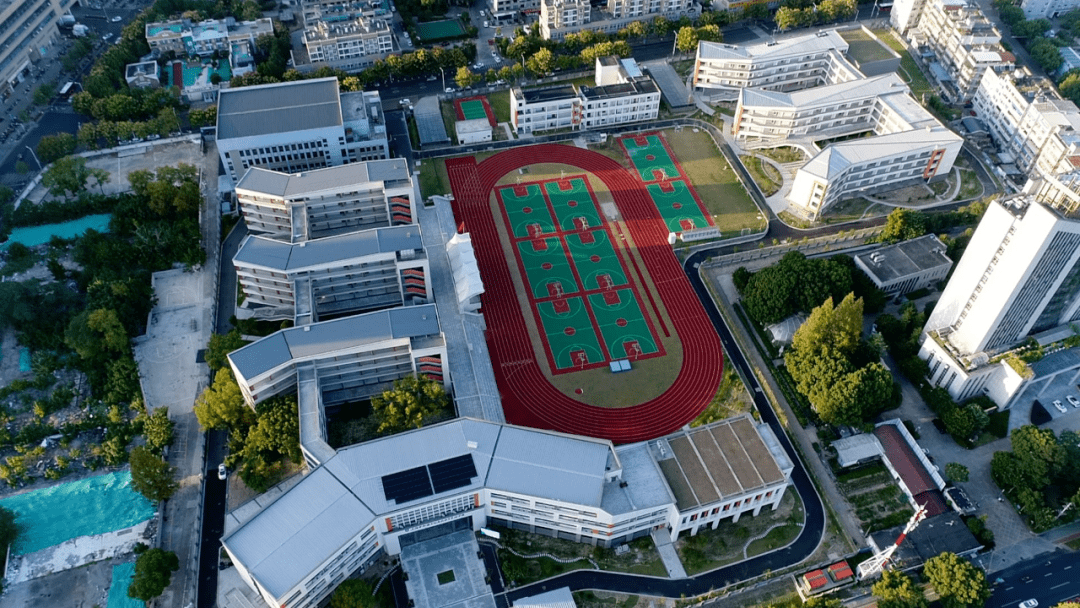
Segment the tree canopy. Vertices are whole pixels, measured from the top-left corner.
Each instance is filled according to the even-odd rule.
[[[215,372],[229,366],[227,355],[249,343],[242,338],[239,329],[234,328],[225,334],[216,334],[211,335],[205,355],[205,359],[211,370]]]
[[[1063,431],[1057,438],[1051,430],[1028,425],[1011,431],[1012,452],[996,451],[991,459],[991,475],[994,481],[1019,508],[1035,532],[1041,532],[1053,526],[1076,519],[1080,499],[1080,434],[1073,431]],[[1065,508],[1071,502],[1072,508]]]
[[[213,384],[204,390],[202,394],[197,398],[194,408],[195,413],[201,427],[206,430],[213,429],[218,430],[232,427],[247,426],[254,422],[254,413],[247,405],[230,368],[222,368],[215,375]]]
[[[148,413],[143,422],[143,434],[146,439],[146,445],[149,450],[156,455],[162,455],[164,448],[173,443],[174,423],[168,416],[168,410],[165,406]]]
[[[883,570],[881,579],[872,586],[871,591],[879,600],[877,604],[878,608],[927,608],[928,603],[921,588],[916,584],[912,578],[903,572],[892,570]]]
[[[109,182],[110,173],[102,169],[86,167],[86,159],[78,156],[65,156],[54,161],[42,176],[42,185],[49,189],[50,194],[59,197],[73,197],[86,188],[91,177],[99,187]]]
[[[172,572],[179,570],[179,561],[175,553],[157,548],[145,550],[136,560],[133,579],[128,589],[128,596],[137,599],[147,602],[161,595],[170,583]]]
[[[413,375],[395,381],[393,388],[372,399],[372,407],[373,413],[378,422],[377,430],[380,434],[387,435],[421,427],[423,423],[444,413],[449,409],[450,401],[441,384],[425,376]]]
[[[368,582],[358,579],[347,579],[334,592],[330,599],[329,608],[375,608],[380,604],[373,594],[372,586]]]
[[[954,554],[946,552],[927,560],[924,566],[924,574],[940,596],[943,608],[981,608],[990,596],[990,590],[984,573],[969,561]]]
[[[166,500],[174,494],[178,486],[175,476],[176,469],[168,464],[162,457],[155,454],[145,446],[137,446],[130,451],[131,474],[131,483],[133,488],[148,499],[154,502]]]

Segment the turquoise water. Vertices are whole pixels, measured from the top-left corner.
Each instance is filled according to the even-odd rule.
[[[100,214],[86,216],[72,221],[56,224],[50,224],[39,226],[14,228],[8,241],[0,245],[0,249],[5,248],[9,243],[18,242],[30,247],[48,243],[53,235],[66,239],[80,236],[91,228],[100,232],[108,232],[111,214]]]
[[[134,570],[134,563],[130,562],[114,566],[112,570],[112,579],[109,591],[108,598],[107,608],[145,608],[145,604],[141,601],[128,596],[127,591],[133,578]]]
[[[31,354],[29,348],[23,347],[20,351],[20,358],[19,360],[20,372],[26,373],[31,371]]]
[[[24,531],[17,543],[16,554],[26,554],[59,544],[76,537],[100,534],[130,527],[153,516],[156,506],[130,488],[131,476],[129,471],[120,471],[41,489],[0,500],[0,505],[17,513],[20,526]]]

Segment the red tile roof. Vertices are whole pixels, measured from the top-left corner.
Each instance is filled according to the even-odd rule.
[[[933,478],[923,465],[898,429],[893,424],[884,424],[875,428],[874,433],[879,440],[890,463],[899,475],[913,496],[917,496],[924,492],[938,490]]]
[[[926,508],[926,517],[929,518],[948,512],[950,509],[940,491],[935,490],[924,492],[914,496],[915,503]]]
[[[817,589],[827,584],[830,580],[821,569],[809,572],[803,575],[803,577],[811,589]]]
[[[853,573],[850,567],[846,561],[842,561],[829,566],[828,569],[835,581],[841,581],[853,576]]]

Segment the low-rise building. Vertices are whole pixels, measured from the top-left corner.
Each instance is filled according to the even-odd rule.
[[[345,70],[352,70],[369,66],[377,60],[384,58],[393,51],[393,37],[388,21],[384,19],[357,16],[346,19],[322,19],[306,22],[303,32],[303,40],[308,59],[309,69],[325,66]]]
[[[340,93],[337,78],[330,77],[222,90],[219,95],[216,136],[217,148],[225,169],[234,182],[253,166],[292,173],[389,157],[387,132],[378,91]]]
[[[946,278],[952,266],[952,261],[946,254],[946,247],[935,235],[931,234],[865,252],[854,256],[855,265],[866,273],[879,289],[890,295],[900,295],[930,286]]]
[[[146,61],[137,63],[127,64],[125,72],[125,80],[130,88],[157,88],[161,86],[159,73],[160,69],[156,61]]]
[[[633,59],[620,59],[614,56],[597,58],[595,65],[595,86],[560,85],[535,89],[511,88],[511,121],[516,131],[527,133],[564,128],[587,129],[654,119],[658,116],[661,95],[659,88],[650,76],[645,75]]]
[[[541,36],[545,39],[560,40],[567,35],[587,30],[610,34],[614,34],[635,21],[649,21],[658,17],[675,20],[685,17],[694,18],[700,14],[702,7],[694,0],[608,0],[604,2],[590,2],[586,0],[538,0],[537,7],[540,13]]]
[[[405,557],[417,542],[492,525],[607,547],[619,545],[657,531],[671,538],[778,505],[785,492],[794,466],[769,427],[744,415],[643,443],[615,446],[608,441],[464,418],[340,449],[283,495],[257,513],[228,517],[223,544],[242,578],[272,607],[315,605],[341,581],[384,555]]]
[[[233,259],[240,289],[245,296],[236,309],[236,317],[269,320],[288,319],[299,325],[326,317],[398,306],[430,303],[432,299],[428,281],[430,274],[419,227],[412,224],[364,230],[300,243],[291,243],[256,235],[247,235]]]
[[[693,80],[695,89],[711,94],[734,98],[740,89],[747,88],[781,91],[791,91],[846,80],[845,74],[855,69],[842,58],[850,46],[834,29],[822,32],[789,38],[781,41],[747,45],[740,45],[703,41],[699,42],[695,64]]]
[[[251,21],[237,22],[232,16],[221,20],[207,20],[195,23],[187,19],[147,23],[145,27],[146,40],[151,49],[162,53],[173,52],[177,57],[194,56],[212,56],[215,52],[232,52],[233,44],[245,42],[252,46],[260,36],[273,34],[273,21],[269,18],[262,18]]]
[[[296,243],[375,228],[412,224],[415,216],[415,187],[406,163],[402,158],[357,163],[293,174],[282,173],[256,167],[250,168],[236,186],[237,203],[249,230],[282,241]]]
[[[458,144],[468,144],[488,142],[492,141],[492,127],[487,117],[481,118],[456,121],[455,126],[455,131]]]

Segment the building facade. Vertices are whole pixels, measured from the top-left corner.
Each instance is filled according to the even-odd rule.
[[[415,186],[403,158],[364,162],[294,174],[287,174],[254,167],[248,170],[235,187],[238,204],[249,230],[283,241],[296,243],[375,228],[412,224],[414,216]]]
[[[589,0],[541,0],[540,7],[540,29],[541,37],[545,39],[557,39],[561,36],[552,33],[580,27],[590,22],[591,12],[591,6]]]
[[[587,30],[612,34],[616,33],[635,21],[648,21],[658,17],[675,20],[685,17],[693,18],[700,14],[702,7],[694,0],[609,0],[605,3],[596,3],[585,0],[539,0],[541,36],[549,40],[562,40],[566,35]]]
[[[60,40],[59,21],[62,16],[70,16],[70,10],[75,4],[74,0],[13,0],[4,4],[0,12],[0,93],[5,99],[12,94],[16,86],[30,77],[33,64],[41,60],[57,61],[55,44]]]
[[[916,27],[921,17],[926,0],[893,0],[892,6],[889,17],[890,23],[897,32],[904,34],[910,29]]]
[[[198,55],[202,57],[210,56],[217,52],[232,52],[234,45],[245,45],[249,53],[255,42],[260,36],[273,34],[273,21],[269,18],[262,18],[251,21],[237,22],[232,16],[222,20],[206,20],[195,24],[187,19],[149,23],[145,24],[145,35],[150,48],[160,53],[173,52],[179,57]]]
[[[694,87],[707,93],[729,94],[733,98],[742,88],[758,88],[766,90],[792,91],[837,81],[843,78],[837,71],[846,71],[850,65],[840,57],[847,52],[849,45],[835,30],[828,30],[820,33],[790,38],[779,42],[771,42],[745,46],[703,41],[699,42],[694,71]]]
[[[232,260],[245,301],[236,308],[236,317],[270,320],[295,319],[298,313],[307,314],[312,323],[323,317],[433,301],[428,279],[430,272],[418,225],[406,225],[371,229],[299,243],[288,243],[258,235],[248,235]]]
[[[933,54],[945,75],[940,75],[931,62],[931,73],[938,82],[945,97],[955,103],[969,102],[975,94],[984,75],[988,69],[1000,73],[1012,70],[1015,65],[1015,57],[1001,46],[1001,35],[976,6],[970,5],[964,0],[927,0],[917,30],[911,33],[911,40],[919,50]]]
[[[1025,18],[1029,20],[1044,19],[1052,19],[1061,16],[1070,11],[1080,7],[1080,3],[1075,0],[1023,0],[1020,5],[1024,12]]]
[[[230,515],[223,543],[242,577],[272,608],[315,606],[342,580],[382,555],[394,556],[418,541],[461,529],[473,531],[493,525],[600,546],[616,546],[657,531],[676,539],[680,532],[694,533],[721,520],[776,507],[784,495],[793,466],[768,425],[756,424],[746,415],[643,443],[615,446],[607,441],[463,418],[342,449],[265,509],[243,519]]]
[[[250,166],[291,173],[389,157],[387,132],[378,91],[339,93],[337,78],[330,77],[223,90],[219,93],[216,136],[220,159],[235,183]]]
[[[1080,222],[1036,201],[1027,193],[990,204],[942,296],[924,328],[920,356],[928,362],[931,382],[946,389],[958,400],[985,393],[1003,407],[1026,378],[1024,374],[998,355],[1021,343],[1029,336],[1080,320]]]

